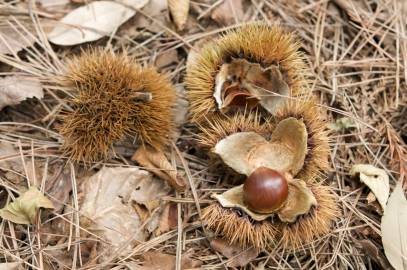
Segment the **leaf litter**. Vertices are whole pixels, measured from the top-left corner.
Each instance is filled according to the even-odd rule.
[[[97,41],[81,46],[48,46],[46,39],[38,35],[38,26],[53,15],[46,9],[27,6],[18,1],[0,7],[0,25],[5,26],[5,14],[19,15],[17,21],[26,27],[38,39],[32,48],[32,39],[6,39],[14,50],[3,50],[0,55],[2,78],[21,75],[20,71],[32,74],[58,73],[58,61],[88,45],[112,46],[116,50],[127,47],[131,55],[148,62],[152,55],[172,50],[177,51],[177,61],[173,56],[163,62],[174,83],[182,84],[183,65],[187,56],[202,46],[199,42],[212,39],[236,24],[248,20],[263,20],[273,23],[281,23],[290,30],[295,30],[301,39],[301,50],[305,53],[312,72],[320,106],[327,107],[329,122],[337,124],[334,129],[340,131],[332,136],[331,145],[332,151],[329,184],[335,187],[343,213],[331,234],[313,243],[314,251],[288,252],[277,248],[272,254],[253,254],[246,267],[281,268],[346,268],[365,269],[383,264],[363,252],[368,246],[373,254],[384,249],[393,266],[400,267],[402,250],[395,249],[399,242],[387,238],[389,230],[394,229],[395,223],[381,232],[381,219],[405,211],[404,203],[391,203],[396,193],[399,202],[404,202],[399,187],[390,195],[384,215],[371,210],[365,199],[369,196],[370,188],[361,188],[349,174],[349,169],[356,164],[377,164],[388,171],[390,190],[396,181],[405,181],[406,101],[406,44],[402,37],[405,36],[405,3],[376,0],[368,2],[354,2],[339,0],[314,2],[310,1],[194,1],[190,2],[189,17],[197,20],[189,20],[182,32],[177,32],[168,17],[169,11],[166,0],[150,0],[134,17],[106,32]],[[0,118],[0,139],[2,143],[12,143],[16,148],[1,156],[21,156],[17,158],[2,160],[0,198],[1,208],[13,201],[16,186],[24,186],[29,176],[20,160],[34,160],[41,170],[48,166],[37,180],[43,182],[47,194],[68,193],[68,199],[59,195],[55,196],[64,209],[59,216],[46,211],[42,224],[28,227],[1,220],[1,229],[7,244],[1,247],[0,260],[3,266],[37,269],[42,264],[52,270],[56,265],[67,268],[90,266],[102,268],[111,263],[118,265],[149,266],[142,253],[152,251],[171,256],[172,268],[180,267],[184,252],[193,251],[193,258],[199,260],[205,268],[213,269],[226,266],[227,255],[216,254],[207,242],[207,235],[199,221],[199,207],[209,203],[208,196],[219,189],[219,165],[209,163],[204,155],[194,144],[191,136],[196,130],[189,124],[183,125],[177,145],[185,162],[189,176],[185,180],[193,184],[184,192],[168,194],[157,208],[132,202],[136,217],[143,221],[151,220],[152,231],[147,229],[145,241],[141,242],[124,258],[115,253],[106,261],[92,249],[90,243],[107,244],[106,240],[85,229],[75,216],[84,194],[75,190],[85,179],[69,171],[52,185],[53,171],[59,171],[62,165],[53,165],[62,159],[57,150],[60,140],[54,132],[59,120],[57,116],[60,108],[68,106],[60,96],[64,89],[50,89],[47,82],[41,81],[45,97],[24,99],[3,108]],[[91,171],[103,170],[103,165],[132,164],[131,155],[136,149],[104,164],[95,164]],[[88,1],[73,1],[55,12],[57,18],[89,3]],[[20,180],[17,185],[11,180],[16,171]],[[64,223],[68,230],[55,230]],[[360,245],[356,243],[367,239],[371,242]],[[55,239],[44,246],[47,237]],[[12,37],[12,29],[8,29],[6,36]],[[53,225],[51,230],[44,230],[49,223]],[[20,52],[17,59],[12,51]]]
[[[376,197],[381,206],[383,210],[385,210],[390,191],[389,178],[386,172],[382,169],[380,169],[368,164],[359,164],[353,165],[350,172],[352,176],[358,175],[360,181],[368,186]]]

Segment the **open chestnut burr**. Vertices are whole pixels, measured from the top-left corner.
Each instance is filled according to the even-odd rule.
[[[304,169],[310,160],[309,153],[314,154],[313,145],[309,144],[308,136],[312,131],[302,118],[287,117],[271,127],[267,125],[271,132],[271,140],[267,140],[255,131],[265,131],[261,126],[251,126],[250,131],[238,132],[233,133],[217,141],[212,151],[220,157],[225,164],[236,172],[247,177],[242,185],[232,187],[223,193],[213,195],[217,202],[204,209],[203,217],[208,227],[214,230],[216,235],[223,236],[232,243],[236,243],[247,247],[252,246],[262,249],[270,249],[274,247],[276,238],[280,239],[285,250],[298,248],[318,237],[329,232],[332,222],[337,215],[337,206],[330,187],[318,184],[314,172],[319,170]],[[247,121],[234,121],[240,125]],[[311,178],[304,178],[304,175],[311,175]]]
[[[298,248],[329,232],[338,210],[331,187],[320,184],[321,177],[329,168],[328,158],[329,154],[328,138],[322,113],[312,96],[302,53],[299,51],[300,45],[294,34],[285,31],[279,26],[271,26],[264,23],[253,23],[228,32],[223,36],[198,50],[187,66],[186,87],[190,103],[191,119],[199,124],[198,142],[237,174],[246,176],[245,182],[241,185],[231,187],[221,194],[211,194],[215,201],[205,208],[202,216],[205,223],[217,236],[223,237],[231,243],[262,249],[273,249],[277,238],[285,250]]]

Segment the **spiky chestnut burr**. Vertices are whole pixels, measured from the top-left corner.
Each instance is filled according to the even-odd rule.
[[[214,231],[215,235],[225,238],[231,243],[240,245],[244,247],[249,247],[253,246],[261,250],[265,249],[270,251],[276,249],[279,242],[283,250],[293,250],[306,245],[315,240],[329,233],[333,224],[339,213],[337,204],[331,187],[313,183],[310,187],[314,195],[317,202],[317,206],[312,208],[310,212],[299,217],[292,223],[288,223],[280,221],[276,218],[259,221],[254,220],[240,210],[233,208],[227,208],[223,207],[218,203],[214,203],[207,207],[203,211],[203,219],[206,225]]]
[[[320,178],[315,176],[325,175],[329,168],[329,164],[328,159],[330,150],[329,145],[329,135],[323,113],[312,96],[299,98],[287,101],[275,115],[265,119],[255,110],[248,110],[244,112],[238,112],[232,116],[222,115],[216,115],[204,121],[199,124],[200,133],[198,135],[198,143],[205,148],[209,149],[213,149],[219,141],[234,133],[252,131],[266,138],[270,137],[278,123],[285,119],[292,117],[303,121],[307,131],[308,136],[307,143],[307,152],[305,157],[304,164],[297,177],[307,182]]]
[[[235,71],[238,76],[251,69],[277,70],[286,84],[290,95],[298,95],[304,91],[306,84],[306,71],[302,55],[298,50],[300,46],[292,33],[288,33],[284,31],[278,26],[269,26],[264,23],[252,23],[231,31],[219,39],[206,45],[203,48],[188,67],[186,78],[186,83],[190,104],[190,109],[193,120],[202,120],[204,116],[208,117],[212,113],[218,110],[217,102],[213,96],[217,86],[217,74],[223,71],[225,65],[232,61],[229,67]],[[231,81],[226,77],[226,92],[230,92],[238,97],[239,103],[248,93],[240,86],[236,84],[231,76]],[[267,84],[265,80],[266,74],[260,71],[259,78],[262,82]],[[235,61],[246,61],[243,66]],[[239,95],[235,94],[238,89],[240,91]],[[235,68],[234,64],[239,64]]]
[[[85,52],[70,61],[66,74],[61,79],[62,84],[72,90],[72,98],[69,102],[73,110],[65,111],[62,118],[63,122],[59,130],[64,139],[63,148],[67,155],[73,159],[88,162],[92,162],[107,158],[113,144],[127,136],[135,138],[138,143],[152,146],[160,150],[167,145],[174,129],[173,120],[173,108],[176,95],[175,90],[166,76],[158,74],[152,67],[142,67],[123,53],[119,54],[100,49],[93,49]]]

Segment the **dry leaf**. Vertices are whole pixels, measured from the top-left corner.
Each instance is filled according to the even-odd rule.
[[[24,187],[25,185],[24,173],[24,169],[19,151],[14,147],[11,143],[3,141],[4,142],[0,142],[0,170],[5,171],[5,178],[10,181],[14,184],[20,187]]]
[[[177,96],[176,105],[174,109],[174,123],[176,127],[180,127],[185,123],[187,122],[188,118],[188,113],[189,103],[187,98],[186,97],[186,93],[185,88],[181,85],[176,85],[176,92]]]
[[[39,191],[36,186],[31,186],[28,190],[20,195],[20,196],[0,210],[0,216],[2,218],[18,224],[35,224],[35,219],[40,208],[46,208],[50,209],[54,208],[52,202]]]
[[[0,263],[0,270],[16,270],[20,268],[18,267],[22,264],[18,262],[14,262],[12,263]]]
[[[155,196],[165,193],[166,187],[161,181],[153,179],[148,172],[137,168],[107,168],[105,167],[96,174],[87,179],[82,186],[82,192],[84,195],[83,202],[80,209],[81,213],[81,224],[89,230],[104,238],[109,243],[103,243],[103,248],[108,250],[107,254],[111,254],[115,248],[126,246],[119,252],[122,254],[129,252],[141,241],[145,240],[147,236],[146,232],[139,229],[142,223],[136,211],[133,206],[135,199],[142,203],[157,199]]]
[[[31,36],[25,34],[21,31],[20,33],[14,28],[8,25],[3,25],[1,26],[0,27],[0,54],[11,54],[16,53],[25,48],[32,45],[34,43],[35,39]],[[29,30],[33,30],[31,26]]]
[[[221,4],[214,9],[211,15],[211,18],[221,25],[228,25],[238,23],[243,21],[244,14],[243,7],[243,0],[224,0]]]
[[[41,7],[47,10],[48,11],[60,12],[60,11],[65,9],[68,4],[69,6],[70,1],[68,0],[38,0],[40,1],[36,1],[41,5]]]
[[[152,18],[156,20],[165,25],[167,24],[168,18],[168,5],[167,0],[150,0],[149,3],[141,10],[146,14],[147,14]],[[156,23],[152,23],[152,20],[141,14],[137,14],[135,17],[135,24],[139,28],[145,28],[152,32],[156,33],[162,31],[162,27]]]
[[[367,239],[361,240],[357,240],[355,239],[356,244],[360,246],[364,253],[365,254],[371,259],[375,261],[381,268],[382,269],[388,269],[391,267],[390,266],[387,260],[384,255],[379,249],[372,241]]]
[[[145,146],[147,147],[142,146],[137,149],[132,158],[133,161],[136,161],[147,170],[150,171],[165,181],[177,190],[184,190],[186,186],[185,181],[182,176],[178,174],[176,169],[169,163],[166,157],[163,152],[156,150],[151,147]]]
[[[177,204],[175,203],[167,203],[165,206],[160,218],[159,226],[155,232],[156,237],[157,236],[176,228],[178,223],[178,217]]]
[[[213,239],[210,243],[211,247],[218,252],[224,255],[226,258],[231,259],[227,264],[228,267],[243,267],[249,263],[257,257],[259,253],[259,251],[253,247],[246,249],[234,244],[229,244],[226,240],[222,239]]]
[[[407,270],[407,230],[406,232],[407,224],[407,201],[405,197],[402,185],[402,181],[399,181],[396,187],[392,193],[388,201],[387,206],[382,217],[381,224],[382,239],[385,255],[393,267],[397,270]]]
[[[389,177],[385,171],[383,170],[368,164],[356,164],[358,165],[353,165],[351,169],[350,174],[354,176],[354,175],[358,174],[361,182],[367,185],[374,194],[375,195],[383,210],[385,210],[387,201],[389,196],[389,192],[390,188],[389,183]]]
[[[55,212],[61,212],[67,203],[70,197],[70,193],[72,189],[71,175],[71,171],[59,163],[55,163],[55,165],[50,167],[48,171],[49,179],[48,177],[46,188],[46,192],[49,196],[55,207]],[[75,181],[79,182],[79,177],[75,177],[78,179]],[[42,175],[36,179],[41,179]]]
[[[69,46],[97,40],[104,36],[110,35],[114,31],[122,24],[134,15],[135,11],[119,3],[110,1],[95,1],[73,10],[61,19],[61,20],[48,36],[49,41],[55,44],[65,46]],[[135,8],[141,8],[148,3],[148,0],[144,0],[130,1],[121,1]]]
[[[155,61],[155,65],[158,70],[159,70],[172,64],[178,62],[178,54],[176,50],[175,49],[171,49],[163,52],[158,55]]]
[[[178,30],[183,30],[185,26],[188,17],[190,2],[189,0],[168,0],[168,4],[170,15],[174,22]]]
[[[38,79],[22,76],[7,76],[9,77],[0,78],[0,110],[6,106],[15,105],[28,98],[34,98],[42,99],[44,95],[41,83]]]
[[[144,261],[143,266],[137,266],[132,269],[136,270],[174,270],[176,267],[176,258],[175,256],[158,252],[149,251],[143,254]],[[201,266],[202,262],[190,258],[189,254],[183,254],[181,258],[181,269],[197,268]]]

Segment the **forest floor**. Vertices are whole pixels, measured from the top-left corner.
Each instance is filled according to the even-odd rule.
[[[30,186],[36,186],[52,201],[54,209],[43,209],[31,224],[17,224],[6,219],[0,221],[0,269],[224,269],[241,266],[245,269],[387,269],[390,265],[383,246],[381,220],[384,212],[367,186],[349,174],[353,164],[368,164],[384,170],[389,177],[390,190],[407,178],[407,30],[407,2],[394,0],[304,0],[212,0],[178,1],[189,2],[188,20],[181,31],[170,18],[166,0],[128,1],[129,6],[136,5],[135,15],[111,31],[110,35],[82,44],[67,37],[63,42],[71,42],[70,47],[49,43],[46,37],[64,16],[92,1],[80,0],[0,1],[0,160],[0,208],[5,207]],[[195,138],[197,127],[186,119],[186,100],[182,98],[178,117],[184,119],[176,142],[167,157],[185,176],[188,187],[184,192],[175,192],[158,179],[143,174],[131,158],[137,147],[130,140],[115,144],[115,156],[108,160],[87,166],[70,161],[61,151],[62,138],[58,131],[61,109],[68,107],[66,89],[57,87],[49,78],[64,70],[65,60],[91,46],[109,47],[116,52],[122,51],[144,63],[154,65],[159,72],[167,74],[183,96],[185,69],[189,52],[227,31],[252,21],[261,21],[280,25],[298,36],[312,80],[312,88],[320,105],[327,113],[330,131],[330,168],[325,182],[335,190],[340,213],[330,234],[295,252],[278,249],[271,252],[239,252],[228,246],[221,246],[215,251],[211,241],[213,234],[204,227],[200,218],[202,209],[211,202],[210,194],[220,190],[220,178],[228,177],[197,144]],[[86,213],[106,228],[95,230],[82,218]],[[142,194],[128,192],[134,183],[128,183],[131,174],[137,186],[144,188]],[[8,99],[4,96],[8,90],[20,93]],[[123,198],[119,203],[113,196]]]

